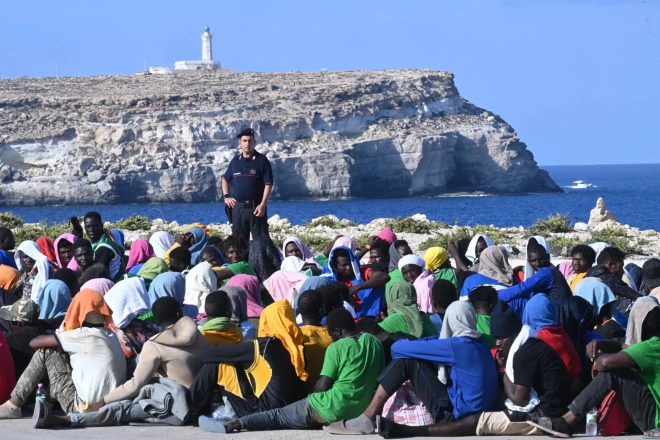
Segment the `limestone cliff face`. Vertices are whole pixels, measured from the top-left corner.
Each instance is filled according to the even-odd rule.
[[[451,73],[425,70],[296,73],[196,73],[181,75],[134,77],[125,76],[0,80],[0,206],[26,205],[196,201],[216,201],[222,197],[220,179],[230,159],[238,153],[236,135],[244,126],[251,126],[257,133],[258,150],[267,155],[274,167],[276,181],[275,198],[389,197],[467,191],[507,193],[561,191],[544,170],[539,169],[532,155],[505,121],[459,97]]]

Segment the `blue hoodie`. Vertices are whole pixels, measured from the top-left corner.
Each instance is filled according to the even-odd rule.
[[[370,316],[372,317],[380,315],[381,302],[386,288],[384,287],[367,289],[359,291],[358,297],[362,303],[360,307],[356,312],[357,318]],[[329,259],[324,272],[328,271],[321,276],[327,277],[330,281],[337,282],[338,280],[337,270],[332,264],[334,254],[339,248],[347,251],[350,257],[354,275],[352,282],[352,286],[357,286],[365,282],[361,275],[359,262],[352,251],[346,247],[337,247],[330,252]]]

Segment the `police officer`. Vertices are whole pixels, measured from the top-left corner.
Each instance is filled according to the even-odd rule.
[[[232,159],[222,179],[222,188],[228,217],[232,225],[232,235],[245,237],[249,241],[251,232],[253,238],[268,234],[267,213],[267,203],[273,189],[273,176],[270,163],[266,157],[255,150],[255,143],[254,130],[245,127],[238,135],[241,153]],[[228,187],[232,184],[231,193]]]

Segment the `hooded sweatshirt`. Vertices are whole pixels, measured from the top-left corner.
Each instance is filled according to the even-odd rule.
[[[139,392],[152,378],[156,372],[162,377],[171,378],[188,389],[201,368],[202,364],[198,356],[206,350],[208,344],[205,338],[198,330],[194,321],[188,317],[183,317],[173,325],[150,338],[143,347],[133,378],[115,389],[103,398],[106,403],[129,399],[136,396]]]

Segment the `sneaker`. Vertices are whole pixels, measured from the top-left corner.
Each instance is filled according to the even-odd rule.
[[[545,417],[541,417],[534,422],[529,422],[527,423],[538,428],[542,430],[548,434],[556,436],[562,438],[567,438],[572,436],[573,432],[572,426],[567,423],[564,419],[560,417],[556,418]]]
[[[40,401],[36,401],[33,414],[32,421],[34,429],[50,429],[58,427],[63,426],[59,418],[53,415],[48,405]]]
[[[14,405],[8,401],[1,405],[0,406],[0,420],[15,419],[20,419],[22,416],[21,408]]]

